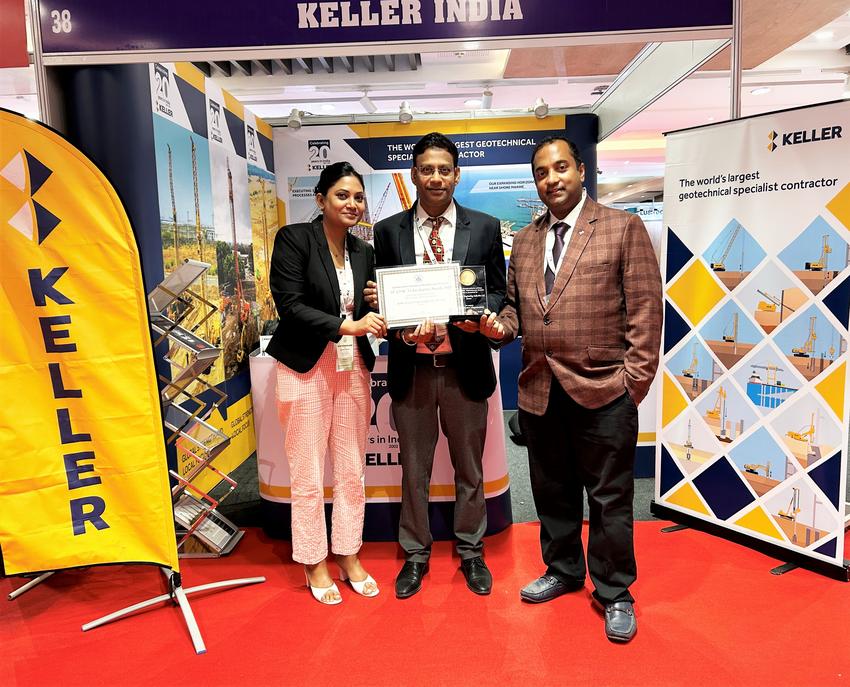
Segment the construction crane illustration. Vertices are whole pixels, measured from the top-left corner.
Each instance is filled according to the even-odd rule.
[[[175,258],[174,268],[176,268],[179,262],[178,229],[178,223],[175,196],[173,178],[173,163],[171,146],[167,144],[168,158],[168,172],[170,193],[172,209],[173,225],[173,235]]]
[[[804,442],[808,442],[809,445],[813,444],[815,440],[815,436],[814,413],[811,413],[810,424],[807,429],[805,426],[797,432],[793,431],[787,431],[787,436],[798,441]]]
[[[692,454],[692,450],[694,446],[692,442],[692,428],[691,421],[689,418],[688,425],[688,430],[686,442],[683,444],[686,449],[686,460],[690,461]]]
[[[800,503],[800,491],[798,487],[792,487],[792,495],[788,505],[785,510],[780,509],[778,512],[778,516],[793,523],[792,537],[792,541],[796,543],[797,537],[797,515],[801,512]]]
[[[782,382],[777,379],[777,372],[784,372],[784,369],[772,364],[762,365],[751,364],[751,367],[755,369],[763,369],[767,371],[766,380],[766,384],[770,386],[782,386]],[[758,377],[757,373],[753,373],[754,377]]]
[[[792,354],[797,357],[809,357],[813,351],[816,338],[817,338],[816,327],[817,315],[810,316],[809,336],[802,346],[792,348]]]
[[[826,270],[828,262],[828,255],[833,251],[829,244],[829,234],[822,235],[822,252],[818,260],[814,262],[805,262],[805,270],[812,271],[821,271]]]
[[[687,369],[683,369],[682,372],[683,376],[687,377],[692,378],[696,377],[699,361],[697,354],[698,350],[698,343],[694,341],[692,348],[692,360],[690,365]]]
[[[734,343],[737,341],[738,331],[738,313],[733,313],[732,322],[732,335],[728,334],[729,328],[728,323],[724,330],[723,339],[724,342]]]
[[[726,403],[727,393],[721,384],[718,391],[716,402],[713,408],[706,412],[707,418],[718,422],[720,429],[718,437],[723,438],[727,435],[725,434],[726,410]]]
[[[736,224],[735,228],[731,232],[730,236],[720,257],[716,262],[711,262],[710,265],[712,270],[717,272],[726,270],[725,262],[732,247],[741,230],[741,224]]]
[[[744,464],[744,468],[745,472],[758,475],[762,471],[764,472],[764,476],[770,479],[772,475],[771,466],[771,462],[767,461],[765,465],[759,464]]]
[[[767,298],[769,302],[759,301],[757,309],[766,312],[775,312],[778,305],[782,309],[786,309],[793,313],[795,309],[785,304],[779,299],[772,295],[764,291],[757,289],[758,293]]]

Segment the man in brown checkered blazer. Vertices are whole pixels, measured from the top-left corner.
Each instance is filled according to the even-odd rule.
[[[575,144],[557,136],[540,142],[532,156],[532,168],[537,190],[549,212],[516,234],[508,273],[507,296],[498,318],[491,315],[481,333],[506,342],[522,335],[523,367],[519,377],[519,421],[528,446],[532,488],[541,526],[542,556],[548,570],[520,591],[522,600],[534,603],[549,601],[565,593],[583,589],[587,568],[595,589],[592,595],[604,610],[606,634],[610,640],[628,642],[637,630],[630,587],[637,575],[633,544],[633,468],[638,429],[637,405],[645,397],[658,366],[662,316],[661,280],[656,256],[642,221],[638,216],[597,204],[583,192],[584,167]],[[582,546],[583,489],[590,505],[587,563]]]

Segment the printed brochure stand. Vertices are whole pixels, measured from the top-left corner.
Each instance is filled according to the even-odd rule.
[[[172,378],[159,377],[164,386],[161,396],[165,414],[164,425],[171,432],[166,443],[173,443],[181,453],[186,455],[192,466],[184,476],[172,470],[170,474],[176,481],[172,494],[178,537],[178,549],[181,557],[217,557],[231,552],[244,533],[215,509],[235,489],[236,482],[213,466],[212,461],[230,444],[230,438],[206,422],[214,410],[226,400],[226,395],[201,378],[220,356],[221,349],[206,341],[196,333],[218,309],[190,288],[209,268],[208,263],[187,259],[148,295],[152,329],[161,336],[155,342],[155,346],[168,340],[169,350],[166,360],[172,367]],[[219,500],[192,484],[193,479],[207,469],[230,487]],[[186,545],[191,538],[201,543],[201,551],[188,551]],[[213,397],[212,401],[203,401],[200,397],[201,392]]]
[[[204,421],[226,397],[222,393],[211,403],[204,404],[187,389],[196,381],[205,390],[214,389],[197,377],[209,370],[221,351],[194,333],[216,311],[215,306],[188,289],[208,269],[209,264],[187,259],[149,294],[152,328],[161,335],[157,343],[167,339],[172,345],[167,359],[175,369],[171,380],[163,379],[165,386],[161,394],[165,411],[164,425],[172,432],[167,441],[174,442],[197,461],[186,477],[171,473],[178,483],[172,490],[175,519],[182,536],[178,543],[178,549],[191,537],[198,538],[216,557],[230,552],[244,533],[214,509],[220,503],[190,484],[202,470],[211,469],[230,485],[230,492],[236,486],[234,481],[209,464],[229,444],[230,438]],[[84,632],[158,604],[171,601],[179,605],[197,654],[206,653],[206,647],[187,597],[191,594],[265,582],[265,577],[240,578],[210,583],[184,589],[180,574],[168,568],[160,568],[168,583],[168,592],[125,608],[83,625]],[[199,304],[208,308],[191,326],[184,327],[180,324],[188,321]],[[177,404],[179,398],[191,400],[194,411]],[[181,350],[188,353],[186,362],[182,365],[175,362]],[[38,583],[34,579],[26,588]]]

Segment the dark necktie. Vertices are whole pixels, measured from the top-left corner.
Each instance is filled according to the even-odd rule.
[[[442,242],[439,235],[439,230],[444,220],[443,216],[429,218],[432,228],[428,240],[431,246],[435,259],[437,263],[442,263],[444,258],[444,251]],[[427,264],[431,262],[429,254],[426,248],[423,257],[423,262]]]
[[[565,235],[570,226],[564,222],[557,222],[552,227],[555,234],[555,238],[552,252],[553,264],[557,267],[560,256],[564,247],[565,239]],[[551,294],[556,275],[547,261],[545,273],[545,277],[546,295]]]

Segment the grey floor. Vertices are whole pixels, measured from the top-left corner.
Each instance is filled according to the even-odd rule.
[[[241,527],[261,525],[260,506],[256,465],[256,460],[253,456],[234,471],[232,476],[238,483],[238,487],[221,505],[219,510],[236,524]],[[527,452],[524,446],[518,446],[511,441],[507,423],[514,411],[506,411],[504,416],[508,467],[511,484],[511,496],[513,519],[515,523],[534,521],[537,517],[531,493],[528,469]],[[636,520],[649,520],[654,519],[648,509],[654,490],[654,478],[635,479],[635,497],[634,502],[635,516]],[[585,503],[585,518],[587,515],[587,508]]]

